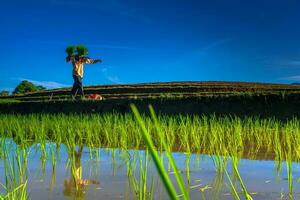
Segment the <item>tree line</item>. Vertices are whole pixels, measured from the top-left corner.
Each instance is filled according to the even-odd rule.
[[[12,93],[13,95],[18,94],[23,94],[29,92],[35,92],[45,90],[47,89],[45,87],[40,85],[36,85],[26,80],[22,80],[24,81],[20,81],[22,82],[18,84]],[[0,92],[0,96],[6,96],[10,95],[10,92],[5,90],[1,91]]]

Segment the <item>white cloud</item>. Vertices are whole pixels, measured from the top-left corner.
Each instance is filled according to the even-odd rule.
[[[110,69],[112,68],[110,66],[106,66],[101,69],[102,73],[105,73]]]
[[[280,80],[294,81],[300,81],[300,75],[297,75],[295,76],[282,77],[278,79]]]
[[[24,78],[14,78],[12,79],[16,79],[20,81],[26,80],[36,85],[39,85],[47,88],[48,89],[60,88],[65,87],[70,87],[70,85],[68,85],[52,81],[45,81],[35,80]]]
[[[0,91],[7,91],[11,92],[15,89],[13,88],[1,88]]]
[[[290,62],[289,60],[286,64],[288,65],[295,66],[300,66],[300,60],[292,60]]]
[[[106,76],[107,79],[113,83],[119,84],[123,84],[124,83],[119,80],[119,77],[115,76]]]
[[[218,40],[217,40],[211,43],[204,47],[199,51],[204,52],[217,47],[222,45],[228,42],[232,41],[232,39],[230,38],[226,38]]]
[[[289,60],[278,60],[270,59],[272,60],[268,60],[264,61],[264,65],[265,63],[268,67],[273,68],[275,65],[275,67],[284,68],[299,68],[300,66],[300,60],[296,59],[292,60],[293,59]]]
[[[118,76],[114,75],[113,75],[109,72],[112,67],[110,66],[104,66],[101,71],[102,71],[103,74],[106,79],[113,83],[118,84],[123,84],[123,83],[119,78]]]

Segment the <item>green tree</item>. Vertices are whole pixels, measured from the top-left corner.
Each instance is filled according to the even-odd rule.
[[[2,90],[4,91],[0,91],[0,96],[8,96],[9,95],[9,91]]]
[[[13,94],[21,94],[29,92],[34,92],[39,91],[47,89],[46,88],[42,86],[37,86],[30,82],[26,80],[23,80],[15,89],[13,92]]]

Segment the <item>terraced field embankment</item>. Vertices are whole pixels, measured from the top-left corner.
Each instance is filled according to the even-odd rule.
[[[0,112],[5,113],[25,113],[48,112],[89,112],[110,112],[114,111],[121,112],[130,112],[130,103],[134,103],[138,105],[141,111],[146,112],[148,104],[152,104],[158,112],[169,114],[212,114],[210,113],[220,114],[273,116],[282,118],[296,116],[300,116],[300,86],[296,85],[278,84],[251,83],[245,82],[167,82],[165,83],[128,84],[118,85],[107,85],[89,86],[84,88],[86,95],[93,94],[99,94],[104,97],[104,101],[94,101],[90,100],[76,101],[72,101],[70,94],[70,88],[63,88],[19,95],[4,97],[0,97]]]

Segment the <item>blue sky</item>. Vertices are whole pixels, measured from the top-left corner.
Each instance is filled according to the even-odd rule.
[[[209,81],[213,80],[232,81],[247,81],[281,83],[300,82],[300,1],[255,0],[251,1],[215,0],[206,1],[198,0],[52,0],[5,0],[1,3],[0,22],[1,27],[0,38],[0,90],[12,90],[20,81],[25,79],[50,88],[69,86],[73,83],[71,71],[71,65],[65,62],[65,47],[72,44],[85,44],[89,49],[89,57],[94,58],[102,58],[104,63],[85,66],[84,85],[173,81]]]

